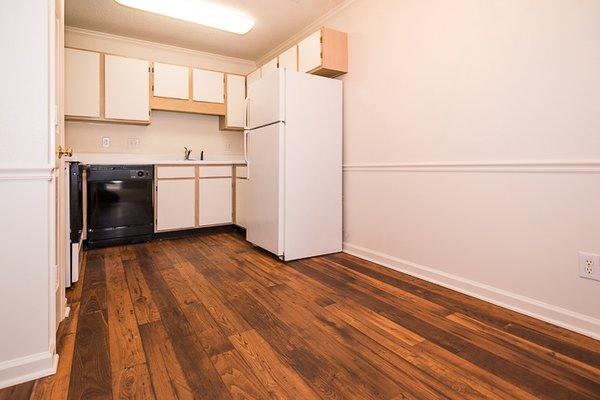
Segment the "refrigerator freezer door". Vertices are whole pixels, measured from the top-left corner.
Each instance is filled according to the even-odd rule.
[[[247,184],[247,240],[252,243],[269,251],[279,256],[283,256],[283,153],[284,123],[278,123],[251,131],[248,135],[248,164],[251,171]]]
[[[248,128],[252,129],[277,122],[281,121],[285,121],[284,112],[284,77],[283,70],[277,70],[258,81],[254,82],[249,86],[247,99],[248,115]]]

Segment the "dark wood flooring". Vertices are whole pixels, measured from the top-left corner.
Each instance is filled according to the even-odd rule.
[[[237,233],[218,233],[205,236],[89,251],[83,281],[67,294],[73,313],[59,328],[60,365],[56,375],[0,391],[0,399],[373,399],[600,399],[600,342],[345,254],[315,258],[285,264],[248,244]]]

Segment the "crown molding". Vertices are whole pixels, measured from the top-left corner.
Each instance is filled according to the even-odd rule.
[[[255,67],[256,63],[251,60],[244,59],[196,50],[170,45],[122,36],[70,26],[65,26],[65,31],[81,35],[98,38],[115,40],[130,44],[149,46],[169,51],[210,58],[217,60],[241,64]]]
[[[307,26],[289,38],[261,57],[256,62],[256,66],[258,67],[287,49],[291,46],[299,42],[313,33],[318,29],[322,27],[325,22],[345,9],[357,0],[346,0],[322,16],[317,19]]]

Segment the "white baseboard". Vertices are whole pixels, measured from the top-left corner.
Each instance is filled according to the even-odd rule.
[[[16,359],[10,360],[0,363],[0,389],[43,377],[54,374],[56,372],[59,356],[49,351],[39,353]]]
[[[421,265],[359,246],[344,242],[343,251],[352,255],[439,285],[532,317],[582,334],[600,340],[600,320],[527,297],[464,278],[443,272],[433,268]]]

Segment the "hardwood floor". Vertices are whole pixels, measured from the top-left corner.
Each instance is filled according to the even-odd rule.
[[[61,325],[58,344],[60,359],[57,375],[0,391],[0,399],[374,399],[600,399],[600,342],[342,253],[284,264],[250,245],[235,233],[220,233],[197,237],[89,251],[83,279],[68,295],[73,315]]]

